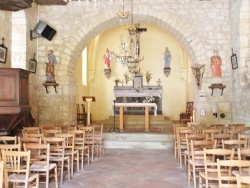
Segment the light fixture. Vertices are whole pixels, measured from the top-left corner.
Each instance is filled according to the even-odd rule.
[[[116,56],[115,57],[116,62],[126,65],[128,68],[128,70],[132,77],[136,76],[136,75],[140,74],[140,69],[139,65],[142,60],[145,58],[140,55],[140,36],[141,32],[146,31],[148,30],[145,28],[139,28],[139,24],[134,24],[133,19],[133,4],[132,0],[131,1],[131,26],[127,28],[128,34],[129,34],[128,41],[129,42],[124,42],[123,40],[123,36],[124,35],[120,34],[120,53],[118,54],[114,53],[114,49],[112,46],[111,51],[112,56]],[[123,9],[123,10],[118,12],[117,14],[120,18],[121,23],[122,22],[126,19],[127,19],[129,15],[129,11],[125,12],[124,7],[124,0],[122,1]]]

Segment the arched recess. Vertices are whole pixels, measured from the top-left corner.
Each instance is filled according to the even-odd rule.
[[[138,23],[144,23],[154,25],[171,34],[181,43],[183,47],[188,53],[191,60],[192,64],[196,64],[198,63],[202,64],[206,64],[207,53],[206,54],[202,43],[200,37],[196,34],[192,28],[192,26],[175,16],[164,12],[164,15],[147,15],[138,13],[134,15],[138,19]],[[110,17],[103,21],[97,23],[95,19],[91,20],[91,19],[87,22],[96,23],[95,26],[86,31],[86,25],[83,25],[77,28],[76,35],[73,35],[71,39],[67,39],[66,47],[72,52],[68,54],[68,66],[72,67],[75,63],[76,56],[80,56],[81,51],[86,47],[88,43],[92,40],[99,34],[107,30],[120,25],[119,21],[117,17]],[[72,41],[78,41],[74,46],[71,44],[75,43]],[[170,17],[172,19],[166,19]]]
[[[61,115],[56,121],[54,117],[52,122],[62,121],[65,123],[70,123],[75,120],[75,111],[73,110],[75,103],[75,98],[77,95],[75,79],[75,70],[78,59],[81,55],[82,51],[95,37],[103,32],[115,27],[120,26],[119,19],[116,14],[104,14],[98,17],[90,17],[86,20],[84,20],[84,24],[79,25],[72,31],[69,32],[75,34],[66,35],[65,39],[64,37],[59,39],[63,41],[60,55],[60,61],[63,62],[63,67],[58,73],[61,78],[60,83],[60,88],[62,88],[62,93],[67,95],[60,98],[56,99],[61,100],[60,104],[64,106],[59,109],[62,109],[61,113],[65,114],[63,119]],[[198,34],[194,31],[192,26],[185,21],[176,16],[169,13],[164,12],[160,13],[156,11],[148,12],[147,14],[140,9],[134,16],[136,17],[138,23],[144,23],[152,25],[158,27],[167,32],[173,35],[182,45],[188,54],[192,65],[198,63],[202,64],[206,64],[207,54],[204,49],[205,49],[202,40]],[[42,119],[45,112],[40,111],[41,115],[41,119],[38,121],[43,123],[48,120]],[[88,68],[90,75],[94,69],[95,64],[91,64],[92,65]],[[39,100],[45,100],[48,98],[46,96],[42,96]],[[199,94],[197,93],[198,89],[196,87],[195,95]],[[67,98],[67,103],[65,103],[64,98]],[[65,87],[62,85],[65,84]],[[194,97],[195,99],[198,97]],[[48,106],[51,104],[47,104]]]

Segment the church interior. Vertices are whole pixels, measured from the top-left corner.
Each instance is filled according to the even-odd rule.
[[[0,136],[21,136],[25,127],[39,127],[41,133],[47,127],[53,127],[61,130],[74,128],[88,127],[92,124],[102,125],[101,130],[102,135],[98,146],[99,156],[105,155],[104,149],[115,148],[135,149],[142,148],[171,150],[175,167],[179,165],[195,177],[191,177],[183,171],[180,172],[187,188],[191,178],[195,188],[202,185],[186,163],[182,150],[177,141],[178,124],[186,127],[203,126],[203,135],[206,131],[204,127],[218,128],[223,125],[226,133],[227,128],[239,126],[242,133],[249,134],[250,119],[250,0],[156,0],[152,1],[140,0],[8,0],[0,2],[0,74]],[[87,156],[93,159],[96,147],[91,146]],[[151,144],[151,140],[158,139],[159,145]],[[123,142],[130,139],[130,144]]]

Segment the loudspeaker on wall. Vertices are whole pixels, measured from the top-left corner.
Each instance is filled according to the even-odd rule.
[[[51,41],[55,34],[56,34],[56,30],[49,26],[49,25],[42,21],[39,21],[37,25],[35,27],[33,31],[31,29],[31,33],[29,34],[31,34],[30,38],[31,40],[35,38],[42,37],[46,38],[47,40]],[[36,37],[32,37],[32,32],[33,32],[39,36]]]

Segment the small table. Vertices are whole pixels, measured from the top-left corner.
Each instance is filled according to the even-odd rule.
[[[120,107],[120,130],[123,131],[124,129],[124,107],[145,107],[145,132],[149,132],[149,107],[154,107],[154,115],[157,116],[157,107],[156,103],[115,103],[115,107]],[[112,113],[115,115],[115,112]]]
[[[212,94],[210,95],[213,95],[213,90],[216,89],[221,89],[221,97],[223,95],[223,91],[225,87],[226,89],[226,86],[221,84],[212,84],[212,85],[207,88],[213,89],[212,90]]]

